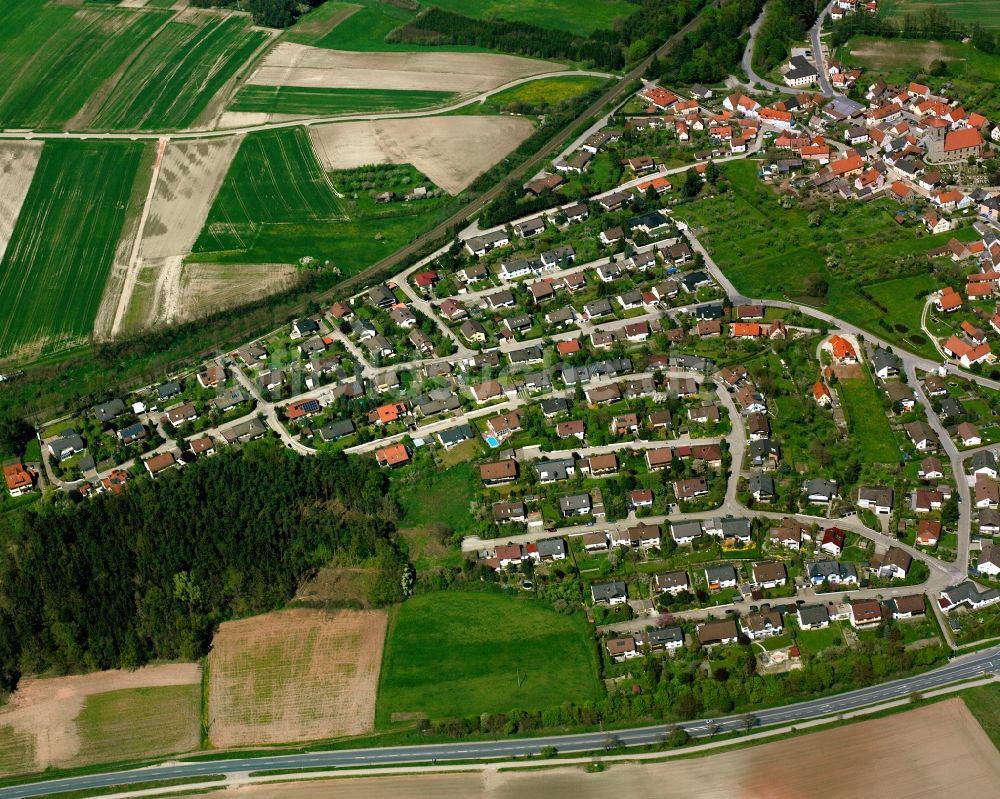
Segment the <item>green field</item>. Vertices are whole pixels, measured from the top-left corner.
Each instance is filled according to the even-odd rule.
[[[638,6],[625,0],[434,0],[433,5],[450,12],[480,19],[498,18],[526,23],[540,27],[562,30],[585,36],[596,30],[612,30],[616,21],[627,17],[639,10]]]
[[[890,428],[882,405],[880,393],[867,376],[859,379],[846,379],[839,381],[836,388],[847,416],[851,435],[854,440],[860,460],[865,463],[896,464],[901,460],[901,453]]]
[[[25,347],[51,351],[86,338],[91,330],[124,221],[143,147],[139,142],[46,142],[28,193],[15,226],[0,269],[0,306],[7,311],[0,317],[0,355]]]
[[[206,16],[200,24],[172,22],[149,44],[128,68],[93,120],[92,127],[103,129],[166,129],[187,127],[194,123],[216,94],[267,38],[266,33],[251,30],[247,18]]]
[[[936,358],[931,344],[919,331],[919,312],[914,313],[914,295],[921,286],[902,266],[909,256],[920,256],[953,237],[967,241],[977,236],[972,228],[963,228],[936,236],[924,235],[921,229],[896,225],[892,216],[899,207],[885,200],[866,204],[847,202],[802,202],[783,209],[774,190],[756,177],[756,162],[739,160],[722,167],[731,190],[718,196],[705,198],[676,208],[676,216],[690,223],[717,263],[743,294],[758,298],[788,299],[816,306],[844,320],[866,328],[909,349]],[[825,297],[806,297],[805,280],[811,273],[821,275],[830,287]],[[886,312],[874,309],[872,301],[862,293],[871,290],[872,295],[890,297]]]
[[[920,13],[931,8],[938,10],[957,20],[970,26],[977,25],[987,29],[995,30],[1000,29],[1000,17],[997,13],[996,0],[883,0],[879,5],[879,12],[885,17],[902,17],[908,14]]]
[[[961,694],[963,700],[970,711],[980,724],[995,746],[1000,750],[1000,689],[994,684],[965,689]]]
[[[82,109],[89,98],[110,78],[133,51],[145,43],[169,17],[168,11],[137,12],[130,10],[89,6],[82,8],[33,0],[5,0],[0,6],[0,105],[0,127],[58,128]]]
[[[494,593],[447,591],[415,596],[397,608],[390,620],[379,685],[376,727],[391,725],[394,714],[425,714],[432,719],[553,707],[565,702],[585,702],[600,696],[596,656],[582,617],[561,615],[546,606]]]
[[[348,196],[347,180],[356,170],[325,174],[315,155],[308,135],[303,128],[290,128],[251,134],[245,139],[232,164],[189,260],[206,263],[296,263],[306,256],[336,266],[344,274],[352,274],[386,256],[413,240],[446,210],[448,198],[437,197],[413,202],[398,202],[376,206],[366,192]],[[390,170],[384,181],[371,186],[381,191],[402,189],[393,183],[395,170]],[[333,185],[339,180],[344,197],[337,197]]]
[[[1,726],[0,731],[0,775],[28,773],[35,770],[34,752],[35,748],[33,736],[29,734],[16,732],[11,726]]]
[[[75,758],[81,764],[142,759],[194,750],[199,744],[201,684],[180,685],[117,690],[88,696],[76,720],[81,747]]]
[[[302,127],[254,133],[246,137],[232,163],[207,219],[205,227],[195,245],[194,252],[246,250],[250,248],[267,225],[299,226],[306,222],[328,221],[345,218],[344,210],[334,194],[332,186],[317,160],[307,133]]]
[[[394,111],[408,111],[444,105],[455,97],[455,93],[432,91],[363,89],[333,89],[305,87],[245,85],[228,106],[229,110],[240,112],[252,112],[319,115],[355,114]]]
[[[575,98],[605,84],[606,80],[598,77],[584,76],[568,76],[570,77],[544,78],[524,83],[497,93],[486,99],[483,104],[498,110],[504,110],[513,106],[525,106],[540,112],[549,107],[557,106],[561,103]]]
[[[421,527],[436,523],[444,524],[455,531],[462,532],[470,529],[473,519],[469,508],[478,487],[478,470],[472,463],[462,463],[444,470],[422,469],[417,480],[407,479],[413,473],[397,472],[393,484],[396,498],[402,510],[402,516],[399,523],[401,527]]]

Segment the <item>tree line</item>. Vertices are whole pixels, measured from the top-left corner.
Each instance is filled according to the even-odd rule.
[[[323,4],[327,0],[191,0],[191,6],[203,8],[211,7],[234,8],[250,12],[255,24],[275,28],[285,28],[291,26],[298,18],[303,11]]]
[[[382,605],[403,599],[402,577],[407,566],[394,541],[395,504],[388,497],[387,477],[369,460],[325,454],[303,459],[272,441],[259,441],[238,449],[230,448],[154,480],[135,480],[122,495],[106,494],[75,506],[70,502],[38,504],[21,511],[7,524],[0,559],[0,689],[13,690],[21,674],[137,667],[156,659],[195,659],[207,653],[214,630],[223,620],[278,609],[291,599],[301,581],[327,562],[371,566],[368,593],[371,604]]]
[[[663,76],[682,83],[716,83],[738,71],[746,43],[745,30],[759,14],[766,0],[739,0],[704,9],[702,23],[684,37],[664,58],[657,59],[651,66],[647,76],[654,79]]]
[[[391,32],[386,41],[412,44],[473,46],[532,57],[580,62],[604,69],[617,69],[647,56],[654,46],[681,28],[705,5],[705,0],[682,0],[668,4],[655,0],[642,0],[639,9],[619,24],[616,30],[597,30],[585,37],[566,31],[541,27],[525,22],[497,18],[482,20],[432,7],[426,9],[411,21]]]
[[[784,62],[788,57],[792,43],[803,39],[816,20],[818,13],[816,0],[772,0],[765,11],[765,15],[757,34],[752,58],[755,71],[765,73]]]

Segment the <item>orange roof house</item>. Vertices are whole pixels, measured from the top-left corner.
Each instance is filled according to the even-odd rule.
[[[977,149],[981,151],[984,143],[982,136],[979,130],[975,128],[965,128],[946,133],[944,144],[944,152],[947,153],[957,152],[969,149]]]
[[[834,358],[841,362],[857,362],[857,354],[853,346],[849,341],[838,335],[834,335],[830,340]]]
[[[832,403],[832,397],[828,388],[824,382],[818,379],[813,386],[813,391],[814,401],[821,405],[826,405]]]
[[[4,475],[8,490],[12,496],[19,496],[29,491],[33,488],[33,480],[32,476],[21,463],[16,463],[4,467]]]
[[[379,465],[385,467],[392,467],[402,465],[410,461],[410,455],[405,445],[401,443],[397,443],[383,448],[376,451],[376,460]]]
[[[379,424],[387,424],[396,421],[401,417],[408,413],[408,409],[404,403],[390,403],[377,408],[375,412]]]

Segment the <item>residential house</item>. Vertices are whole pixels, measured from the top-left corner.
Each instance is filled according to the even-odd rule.
[[[751,640],[756,640],[782,634],[784,628],[781,616],[777,611],[770,610],[751,613],[740,619],[740,626],[744,634]]]
[[[697,626],[697,635],[700,643],[704,646],[723,645],[735,643],[738,638],[738,633],[736,621],[729,619],[719,621],[707,622]]]
[[[595,604],[603,603],[613,606],[625,603],[628,598],[627,591],[627,587],[624,581],[613,581],[609,582],[593,583],[591,587],[592,602]]]

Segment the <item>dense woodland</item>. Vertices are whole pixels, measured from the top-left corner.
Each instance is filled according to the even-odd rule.
[[[527,23],[502,19],[480,20],[430,7],[412,21],[389,34],[388,41],[437,45],[469,45],[532,57],[580,62],[606,69],[617,69],[646,57],[653,48],[682,27],[705,5],[705,0],[681,0],[668,4],[658,0],[643,0],[638,10],[624,21],[618,30],[597,30],[585,38],[569,32],[539,27]]]
[[[289,600],[302,579],[327,562],[373,566],[368,587],[370,601],[377,606],[402,599],[401,577],[406,563],[394,546],[392,522],[396,508],[387,496],[387,477],[369,460],[328,454],[303,459],[272,441],[260,441],[238,450],[229,449],[152,480],[135,480],[121,496],[105,495],[73,506],[68,503],[36,505],[19,513],[7,530],[0,560],[0,687],[11,690],[22,673],[135,667],[155,659],[194,659],[206,653],[216,626],[224,619],[277,609]]]
[[[808,31],[815,23],[818,13],[816,0],[773,0],[767,7],[765,16],[755,40],[753,56],[753,67],[760,74],[768,72],[787,60],[792,43],[805,39]]]
[[[762,10],[766,0],[739,0],[706,9],[702,15],[703,21],[690,33],[664,58],[654,62],[649,71],[649,78],[666,77],[673,81],[684,83],[713,83],[722,81],[731,74],[738,72],[746,42],[744,32]]]
[[[251,13],[255,24],[277,28],[289,27],[297,20],[303,10],[321,5],[327,0],[241,0],[191,0],[191,5],[198,7],[239,7],[243,10]]]

